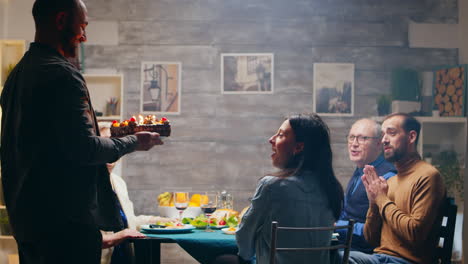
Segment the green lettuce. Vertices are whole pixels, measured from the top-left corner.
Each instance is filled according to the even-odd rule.
[[[230,217],[226,220],[226,224],[230,227],[236,227],[238,224],[238,220],[236,216],[232,216]]]
[[[206,227],[208,223],[207,224],[208,219],[204,216],[202,214],[191,221],[190,224],[195,227],[202,228],[202,227]]]
[[[182,219],[182,223],[185,224],[191,224],[191,223],[193,219],[193,218],[186,217]]]

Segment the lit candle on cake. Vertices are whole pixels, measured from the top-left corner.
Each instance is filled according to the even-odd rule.
[[[143,123],[144,119],[142,115],[139,115],[139,123],[140,125],[144,123],[144,121]]]

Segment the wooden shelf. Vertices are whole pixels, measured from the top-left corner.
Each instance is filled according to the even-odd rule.
[[[423,116],[415,116],[416,119],[422,123],[428,122],[433,123],[467,123],[467,117],[441,117]],[[382,122],[384,118],[384,116],[374,116],[370,118],[376,121],[381,122]]]
[[[467,122],[467,118],[465,117],[426,117],[422,116],[420,117],[415,117],[422,123],[429,123],[427,122],[434,123],[465,123]]]
[[[455,151],[461,167],[465,167],[466,161],[467,122],[466,118],[444,117],[434,118],[420,120],[422,126],[418,146],[418,151],[424,158],[430,154],[433,157],[444,151]]]
[[[443,151],[449,151],[451,150],[456,152],[461,168],[465,168],[467,159],[466,160],[467,129],[467,117],[443,117],[421,116],[414,116],[421,124],[421,128],[418,145],[417,146],[419,154],[424,158],[430,153],[432,157]],[[382,123],[384,116],[371,117],[372,119]]]
[[[121,121],[121,116],[119,115],[114,115],[110,116],[99,116],[97,117],[98,121],[111,121],[116,120],[120,122]]]
[[[99,120],[111,121],[114,120],[121,120],[122,113],[123,93],[123,75],[119,74],[84,74],[84,79],[85,78],[90,95],[93,106],[96,111],[103,113],[103,116],[96,117]],[[116,98],[118,102],[114,113],[109,113],[108,101],[112,98]]]
[[[14,40],[0,39],[0,85],[3,89],[3,86],[8,74],[9,68],[17,64],[24,54],[25,52],[25,40]]]
[[[12,236],[8,236],[0,235],[0,239],[7,240],[14,239],[14,237]]]

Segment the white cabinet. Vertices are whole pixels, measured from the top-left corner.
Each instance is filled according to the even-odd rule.
[[[464,169],[466,162],[467,127],[467,117],[432,117],[414,116],[421,124],[421,129],[417,149],[422,158],[430,157],[434,157],[444,151],[452,151],[456,152],[459,163]],[[372,119],[378,122],[382,123],[384,117],[381,116],[377,117],[373,117]]]
[[[23,56],[25,52],[25,40],[12,40],[0,39],[0,87],[3,87],[7,77],[12,68],[16,65]]]
[[[421,131],[418,146],[418,151],[422,157],[426,157],[430,156],[434,157],[443,151],[456,151],[458,160],[463,168],[465,167],[466,158],[467,124],[467,119],[464,117],[416,117],[421,123]]]
[[[84,75],[90,95],[92,104],[97,115],[97,119],[109,121],[116,120],[121,120],[122,114],[123,92],[123,75],[119,74],[84,74]]]

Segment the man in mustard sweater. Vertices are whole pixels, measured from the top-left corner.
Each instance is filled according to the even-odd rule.
[[[411,264],[415,263],[424,264],[434,263],[434,254],[438,239],[438,230],[441,224],[442,217],[440,208],[445,197],[445,187],[440,173],[431,165],[421,160],[416,150],[421,124],[413,117],[406,114],[396,113],[386,117],[382,125],[384,154],[386,160],[394,163],[398,174],[386,181],[383,177],[379,177],[372,166],[366,165],[362,179],[365,186],[369,201],[369,209],[367,213],[367,218],[364,228],[364,236],[369,243],[376,247],[372,255],[355,251],[351,252],[349,263],[369,264],[386,263]]]

